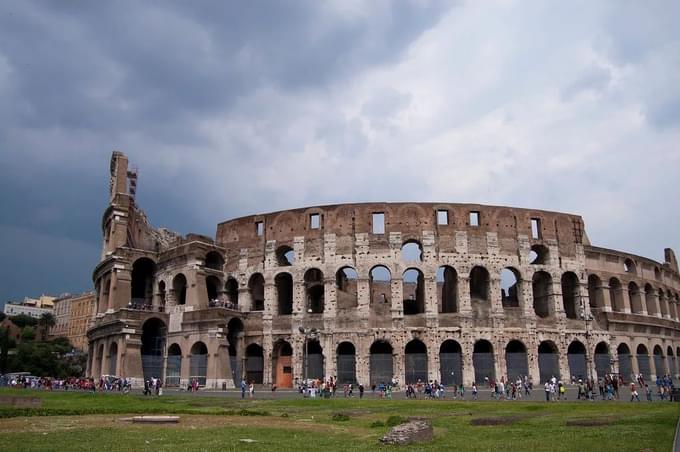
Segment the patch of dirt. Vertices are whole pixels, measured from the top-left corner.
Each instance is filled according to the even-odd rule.
[[[585,419],[574,419],[566,421],[566,426],[577,426],[581,427],[600,426],[604,426],[609,425],[617,419],[609,418],[587,418]]]
[[[9,406],[19,408],[38,408],[42,406],[42,401],[40,398],[19,396],[8,396],[2,395],[0,398],[0,405],[5,406]]]
[[[505,417],[497,417],[475,418],[470,421],[471,425],[480,426],[507,425],[510,425],[523,418],[524,417],[518,416],[507,416]]]

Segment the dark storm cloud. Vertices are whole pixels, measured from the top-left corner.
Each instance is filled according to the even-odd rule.
[[[442,3],[375,3],[368,12],[312,1],[203,2],[47,2],[18,1],[0,3],[0,200],[7,214],[2,216],[3,246],[0,266],[15,269],[0,290],[0,301],[49,290],[80,290],[88,287],[91,267],[99,247],[99,222],[107,197],[107,162],[111,149],[120,148],[141,166],[140,202],[147,205],[153,222],[186,232],[213,233],[215,225],[202,217],[183,214],[180,207],[194,202],[196,182],[206,178],[200,166],[186,162],[215,154],[196,125],[213,115],[232,116],[239,100],[266,86],[291,92],[323,91],[326,86],[373,67],[396,61],[411,42],[439,19],[444,10]],[[221,150],[223,160],[250,158],[245,146]],[[68,267],[57,265],[59,255],[76,242]],[[44,282],[22,276],[30,271],[46,275]],[[219,217],[228,216],[230,203],[225,203]]]

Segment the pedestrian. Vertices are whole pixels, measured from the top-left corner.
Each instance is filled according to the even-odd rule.
[[[550,387],[551,383],[548,381],[545,382],[544,389],[545,393],[546,401],[550,402]]]
[[[249,398],[254,398],[254,382],[251,380],[249,387]]]
[[[362,399],[364,394],[364,388],[363,384],[359,384],[359,391],[360,399]]]
[[[472,384],[472,398],[473,400],[477,400],[478,398],[478,389],[475,381]]]

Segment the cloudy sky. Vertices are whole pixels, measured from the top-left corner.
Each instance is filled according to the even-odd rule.
[[[107,201],[108,163],[112,149],[124,151],[139,169],[138,200],[155,226],[214,235],[217,222],[236,216],[323,203],[414,200],[489,203],[567,211],[583,215],[592,243],[662,260],[664,246],[680,250],[680,190],[677,177],[680,159],[680,2],[665,1],[476,1],[464,2],[317,0],[224,2],[148,1],[48,1],[8,0],[0,2],[0,277],[0,303],[30,295],[88,290],[100,248],[100,218]]]

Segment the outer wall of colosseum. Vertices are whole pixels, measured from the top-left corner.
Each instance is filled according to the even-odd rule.
[[[667,373],[679,376],[677,357],[680,352],[680,279],[674,252],[666,250],[664,263],[590,245],[581,216],[536,210],[466,204],[406,203],[347,204],[299,209],[241,218],[218,224],[215,239],[194,235],[182,237],[163,229],[153,229],[134,202],[134,190],[124,154],[114,154],[111,164],[111,204],[103,216],[103,258],[94,273],[98,309],[89,337],[91,375],[115,374],[139,379],[153,375],[164,378],[168,384],[185,384],[194,377],[209,387],[231,386],[243,376],[254,382],[285,387],[307,378],[337,376],[339,380],[371,384],[395,377],[400,382],[431,379],[451,383],[529,374],[535,383],[554,373],[564,379],[621,373],[627,381],[634,372],[650,378]]]

